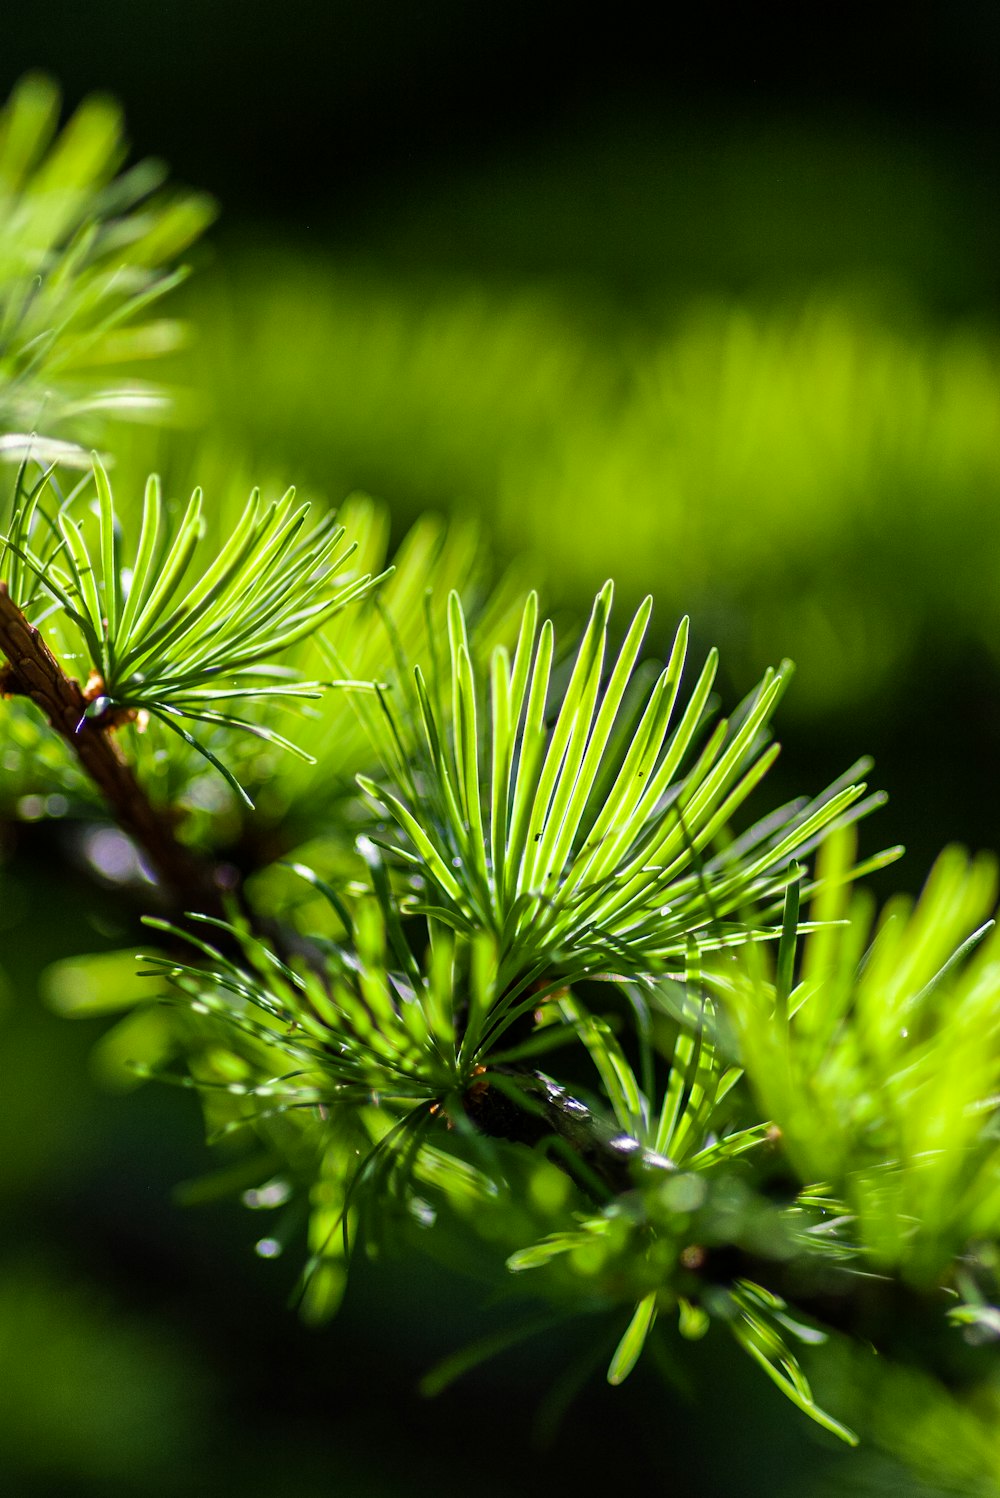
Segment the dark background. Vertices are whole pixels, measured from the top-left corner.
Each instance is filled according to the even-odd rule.
[[[125,102],[136,152],[166,156],[180,177],[220,195],[228,215],[338,216],[399,173],[412,181],[435,166],[466,162],[623,106],[663,118],[677,129],[712,112],[872,117],[890,132],[992,154],[1000,16],[988,0],[950,4],[801,6],[708,5],[668,9],[620,3],[588,19],[569,3],[509,3],[488,8],[441,0],[411,5],[355,0],[291,0],[279,8],[253,0],[201,3],[189,0],[145,8],[103,0],[83,13],[70,1],[6,7],[2,72],[5,89],[27,68],[42,67],[61,81],[70,99],[103,88]]]
[[[311,254],[377,265],[381,276],[435,273],[513,285],[557,276],[613,326],[621,306],[640,316],[649,284],[740,292],[807,280],[871,259],[880,241],[929,323],[996,320],[996,140],[1000,9],[990,3],[794,6],[610,7],[591,18],[571,4],[333,3],[192,0],[142,7],[124,0],[30,5],[14,0],[3,13],[0,93],[30,67],[55,75],[70,103],[99,88],[123,101],[136,154],[165,156],[178,178],[217,195],[224,213],[204,273],[217,276],[233,246],[290,243]],[[257,1226],[238,1208],[184,1212],[170,1201],[173,1185],[207,1167],[195,1103],[149,1089],[128,1098],[103,1093],[87,1072],[99,1025],[70,1026],[44,1013],[36,997],[39,971],[61,955],[132,939],[109,897],[55,875],[45,847],[16,867],[27,898],[6,908],[8,982],[0,1124],[7,1219],[0,1293],[0,1451],[13,1495],[196,1494],[594,1493],[610,1485],[702,1494],[936,1493],[875,1448],[856,1458],[814,1435],[726,1345],[697,1348],[689,1361],[690,1398],[645,1368],[626,1391],[608,1391],[598,1372],[548,1444],[533,1435],[537,1403],[581,1350],[610,1332],[586,1327],[498,1360],[433,1404],[414,1393],[417,1377],[436,1358],[513,1314],[483,1286],[411,1258],[358,1267],[341,1319],[320,1333],[303,1330],[283,1304],[294,1270],[252,1257]],[[833,775],[861,749],[875,748],[896,802],[880,840],[910,842],[919,874],[945,837],[1000,843],[993,784],[1000,729],[996,660],[983,646],[924,640],[918,701],[871,701],[850,720],[833,711],[792,726],[788,751],[799,770]],[[774,144],[774,167],[762,176],[779,195],[789,148],[830,136],[858,143],[858,159],[925,163],[956,212],[929,226],[927,243],[891,243],[893,204],[860,198],[855,239],[828,245],[790,206],[800,234],[781,244],[763,235],[738,252],[692,227],[647,220],[640,165],[663,151],[686,163],[750,137]],[[560,180],[560,164],[593,200],[589,213],[546,214],[546,183]],[[358,462],[348,477],[396,500],[391,474]],[[492,216],[468,209],[479,182],[500,206]],[[826,188],[818,167],[811,198],[820,224]],[[398,502],[410,510],[425,493],[418,481]],[[600,223],[603,193],[614,221]]]

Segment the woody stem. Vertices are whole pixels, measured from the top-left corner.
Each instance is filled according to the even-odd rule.
[[[171,818],[152,805],[108,728],[86,717],[87,701],[77,681],[66,674],[38,632],[10,596],[6,583],[0,582],[0,650],[8,663],[0,682],[0,689],[7,695],[25,695],[43,712],[52,728],[68,745],[106,801],[118,825],[141,848],[170,892],[184,903],[215,911],[221,907],[222,881],[217,870],[186,848],[176,837]]]

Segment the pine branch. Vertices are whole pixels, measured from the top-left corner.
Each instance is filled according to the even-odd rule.
[[[88,702],[77,681],[65,673],[41,636],[11,598],[6,583],[0,582],[0,650],[9,662],[1,680],[4,695],[25,695],[43,712],[53,729],[64,739],[107,802],[119,826],[140,846],[166,885],[189,904],[193,902],[213,911],[219,908],[224,881],[220,872],[179,843],[169,815],[153,807],[115,742],[110,725],[87,717]]]
[[[638,1166],[656,1170],[673,1169],[671,1161],[646,1149],[628,1133],[609,1124],[568,1091],[539,1072],[495,1067],[492,1072],[485,1070],[464,1093],[461,1100],[464,1113],[479,1132],[492,1139],[500,1139],[534,1148],[541,1144],[558,1167],[565,1172],[591,1201],[601,1204],[635,1189]]]

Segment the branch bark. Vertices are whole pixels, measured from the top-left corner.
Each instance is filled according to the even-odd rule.
[[[546,1140],[553,1144],[549,1157],[598,1205],[635,1188],[637,1167],[674,1170],[673,1164],[664,1157],[651,1154],[625,1132],[596,1116],[588,1107],[562,1087],[537,1072],[498,1067],[477,1079],[461,1098],[464,1112],[476,1128],[487,1136],[535,1147]],[[503,1088],[489,1078],[507,1076],[512,1084]]]
[[[145,853],[159,878],[181,902],[215,914],[220,908],[224,882],[223,872],[194,854],[176,838],[172,817],[152,805],[119,748],[111,729],[85,717],[88,703],[77,681],[65,673],[41,636],[11,598],[5,583],[0,582],[0,650],[9,662],[0,684],[3,694],[26,696],[44,713],[54,731],[64,739],[106,801],[118,825]]]

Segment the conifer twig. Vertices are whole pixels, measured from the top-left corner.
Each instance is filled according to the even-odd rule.
[[[219,909],[223,881],[218,870],[183,846],[176,837],[170,816],[152,805],[121,752],[108,725],[86,717],[88,702],[77,681],[66,674],[37,630],[26,618],[9,594],[6,583],[0,582],[0,649],[8,663],[0,679],[0,689],[6,695],[25,695],[43,712],[53,729],[64,739],[107,802],[119,827],[138,844],[170,891],[211,910]]]

